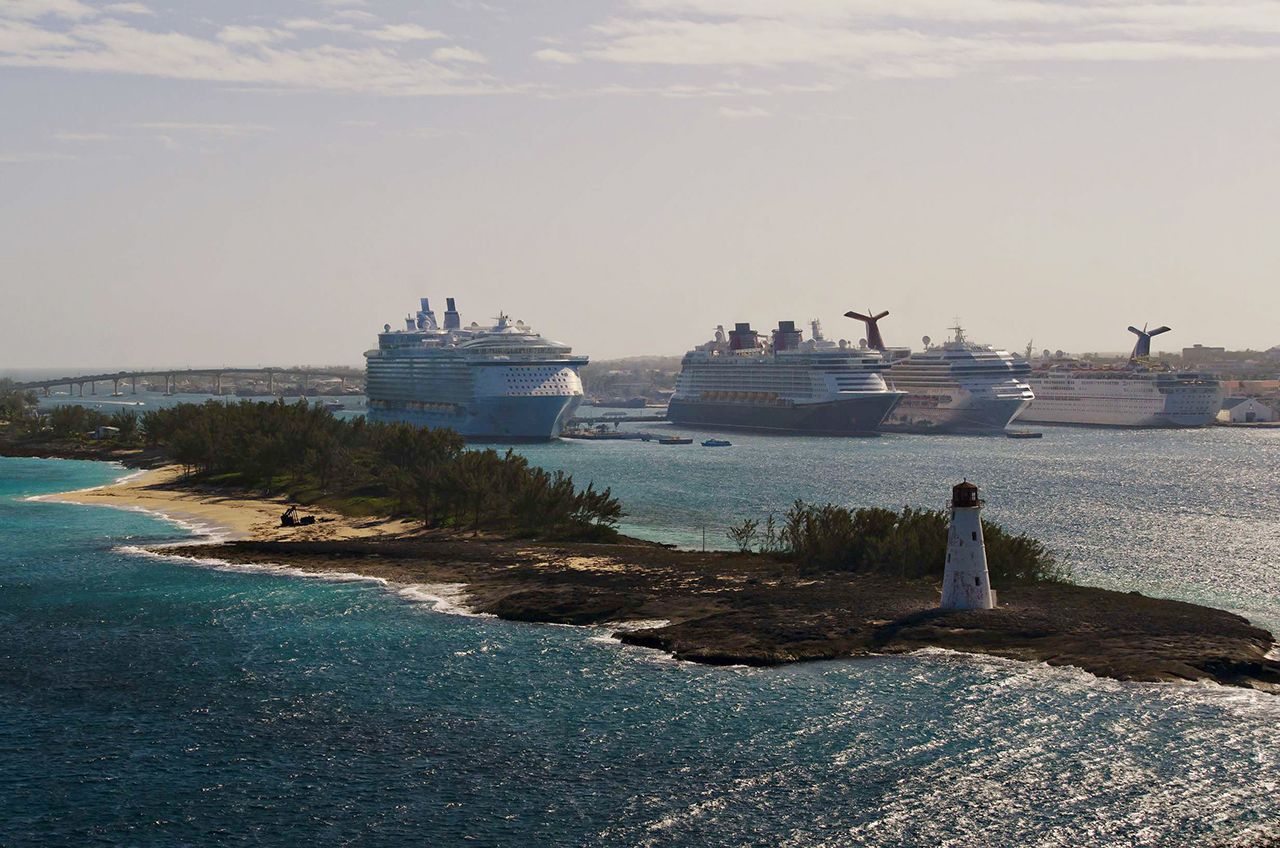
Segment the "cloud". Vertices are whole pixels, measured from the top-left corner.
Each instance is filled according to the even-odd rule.
[[[176,31],[152,31],[117,19],[73,20],[61,31],[44,27],[42,21],[0,19],[0,67],[36,67],[88,73],[114,73],[211,82],[276,90],[333,90],[404,96],[492,92],[508,90],[488,79],[465,72],[456,55],[448,65],[424,58],[402,56],[395,46],[321,44],[288,48],[271,42],[269,36],[281,37],[277,30],[242,26],[221,28],[218,37],[207,38]],[[442,33],[410,23],[368,31],[376,38],[393,44],[403,41],[444,37]],[[308,29],[321,22],[299,19],[284,23],[290,29]]]
[[[68,154],[44,151],[32,152],[6,152],[0,151],[0,164],[14,164],[47,161],[72,160],[79,157]]]
[[[169,132],[186,132],[227,137],[275,132],[275,127],[264,125],[193,122],[146,122],[133,125],[139,128],[153,130],[161,130]]]
[[[104,7],[105,12],[120,14],[149,15],[154,15],[153,11],[142,3],[132,2],[110,4]]]
[[[231,25],[222,28],[216,36],[218,40],[226,43],[244,45],[259,44],[269,44],[285,38],[293,37],[292,33],[284,30],[266,28],[259,26],[246,26]]]
[[[69,142],[84,142],[105,141],[113,139],[115,137],[105,133],[77,133],[61,132],[52,134],[55,140]]]
[[[349,32],[354,29],[353,24],[305,18],[285,20],[282,25],[289,29],[307,31]]]
[[[534,52],[533,56],[542,61],[551,63],[564,65],[580,63],[579,57],[561,50],[552,48],[546,48]]]
[[[429,30],[417,24],[391,24],[375,30],[363,30],[362,34],[387,42],[404,42],[420,40],[430,40],[443,39],[447,37],[444,33],[437,30]]]
[[[444,61],[465,62],[483,64],[489,60],[481,53],[459,46],[439,47],[431,52],[431,58],[436,61]]]
[[[1270,59],[1280,55],[1280,2],[1233,0],[1083,0],[1068,2],[1040,0],[761,0],[631,0],[626,10],[593,26],[586,47],[572,55],[621,64],[746,69],[777,72],[790,67],[856,72],[871,78],[935,78],[952,76],[992,64],[1060,62],[1130,62]]]
[[[734,119],[753,118],[760,118],[773,117],[771,112],[758,106],[754,106],[740,109],[726,106],[722,106],[717,110],[717,114],[722,117]]]
[[[77,0],[0,0],[0,17],[31,20],[51,16],[74,20],[92,17],[97,14],[97,10]]]

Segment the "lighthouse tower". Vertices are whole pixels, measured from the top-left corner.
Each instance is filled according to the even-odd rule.
[[[991,590],[980,516],[981,503],[976,486],[966,481],[953,487],[951,506],[951,520],[943,582],[941,608],[945,610],[993,609],[995,605],[995,593]]]

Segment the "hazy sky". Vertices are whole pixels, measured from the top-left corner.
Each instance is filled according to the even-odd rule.
[[[160,364],[357,363],[383,323],[398,325],[419,296],[455,296],[467,322],[506,312],[594,357],[683,352],[722,322],[824,319],[829,338],[861,337],[846,309],[890,309],[883,332],[891,345],[941,338],[957,314],[975,338],[1012,348],[1128,349],[1128,323],[1172,325],[1156,346],[1173,350],[1195,342],[1257,348],[1280,344],[1280,1],[1047,0],[601,0],[593,2],[307,0],[96,3],[85,0],[0,0],[0,367]]]

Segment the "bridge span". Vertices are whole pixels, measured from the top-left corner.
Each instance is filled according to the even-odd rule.
[[[120,394],[120,383],[129,383],[133,394],[137,393],[137,378],[165,379],[165,394],[171,394],[177,387],[179,377],[209,377],[216,395],[222,395],[222,377],[234,377],[251,375],[264,378],[268,384],[268,394],[275,395],[277,379],[288,379],[290,383],[300,381],[301,390],[305,392],[312,378],[341,378],[344,390],[348,380],[361,380],[364,374],[354,369],[332,369],[253,367],[223,367],[215,368],[159,369],[59,377],[45,380],[14,383],[11,388],[22,391],[42,389],[47,397],[54,387],[67,386],[69,394],[75,395],[76,387],[83,398],[85,385],[90,386],[90,394],[96,394],[97,383],[112,383],[113,393]]]

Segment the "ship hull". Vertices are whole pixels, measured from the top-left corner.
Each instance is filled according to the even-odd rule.
[[[513,397],[484,398],[447,409],[430,409],[416,408],[404,403],[384,402],[370,405],[366,416],[371,423],[406,423],[422,427],[454,429],[470,441],[517,442],[542,442],[556,440],[583,399],[582,395],[563,396]]]
[[[1018,420],[1027,423],[1101,427],[1176,429],[1205,427],[1213,422],[1221,405],[1221,390],[1217,387],[1200,388],[1161,392],[1152,387],[1142,386],[1124,392],[1124,387],[1115,385],[1093,386],[1086,385],[1074,393],[1048,388],[1042,394],[1038,389],[1036,399],[1019,415]]]
[[[883,421],[904,394],[893,392],[880,392],[857,397],[826,402],[780,406],[681,400],[672,399],[668,407],[667,419],[673,423],[693,427],[729,428],[799,435],[875,435]]]
[[[1030,401],[1024,397],[1002,398],[971,398],[946,406],[909,406],[910,397],[896,406],[881,426],[883,432],[965,434],[1002,434],[1011,420],[1026,408]]]

